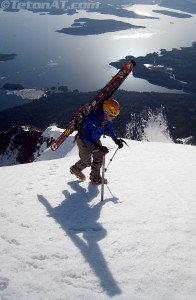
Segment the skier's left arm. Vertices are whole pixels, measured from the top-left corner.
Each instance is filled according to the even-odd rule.
[[[114,131],[113,124],[113,123],[109,121],[106,125],[106,135],[110,136],[117,145],[118,145],[118,146],[120,150],[123,146],[123,142],[122,139],[118,138],[117,137]]]

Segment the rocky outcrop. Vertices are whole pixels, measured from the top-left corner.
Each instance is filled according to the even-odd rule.
[[[43,151],[43,144],[45,144],[45,148],[49,147],[51,143],[51,138],[49,137],[43,136],[43,132],[33,128],[22,126],[14,126],[9,130],[0,134],[0,166],[8,166],[16,164],[22,164],[31,162],[40,155]]]

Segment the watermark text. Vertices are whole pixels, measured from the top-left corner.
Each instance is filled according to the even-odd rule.
[[[91,10],[98,9],[99,7],[99,3],[97,2],[74,2],[70,3],[69,1],[63,0],[56,0],[49,2],[38,2],[30,1],[22,2],[15,0],[5,0],[1,2],[0,3],[0,8],[4,9],[4,10],[8,9],[19,10],[23,9],[32,10],[55,10],[53,9],[60,10],[67,10],[71,9],[78,10]]]

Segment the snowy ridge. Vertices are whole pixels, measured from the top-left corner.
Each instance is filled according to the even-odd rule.
[[[46,144],[42,145],[42,147],[39,152],[39,154],[35,160],[35,162],[40,161],[51,160],[56,159],[63,158],[66,156],[74,155],[70,153],[73,149],[75,155],[77,155],[77,147],[73,147],[75,146],[74,140],[77,133],[78,132],[74,132],[73,134],[68,137],[67,141],[62,144],[60,148],[55,151],[53,151],[49,148],[47,148]],[[65,130],[54,126],[50,126],[42,133],[43,137],[51,139],[51,138],[55,139]],[[36,155],[33,156],[36,157]]]
[[[35,163],[0,168],[1,195],[0,224],[0,299],[41,300],[39,299],[61,300],[92,299],[107,300],[111,298],[115,300],[163,300],[167,299],[178,300],[196,300],[195,282],[196,272],[195,268],[196,262],[195,246],[196,242],[196,187],[195,183],[196,173],[196,147],[164,143],[146,143],[127,140],[128,146],[118,151],[106,173],[109,183],[105,188],[104,202],[100,203],[100,186],[92,185],[89,181],[79,182],[69,171],[70,166],[78,160],[77,149],[72,136],[55,152],[46,149]],[[108,163],[117,146],[108,138],[102,142],[111,149],[106,158]],[[89,168],[84,171],[88,179]]]

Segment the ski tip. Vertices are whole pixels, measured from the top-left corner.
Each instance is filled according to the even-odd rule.
[[[136,62],[133,60],[128,61],[125,65],[124,63],[123,66],[125,69],[125,71],[126,69],[129,74],[132,70],[133,70],[136,65]]]
[[[53,143],[50,148],[51,148],[52,151],[55,151],[58,147],[56,143]]]
[[[131,64],[132,62],[133,68],[136,66],[136,62],[134,60],[130,60]]]

